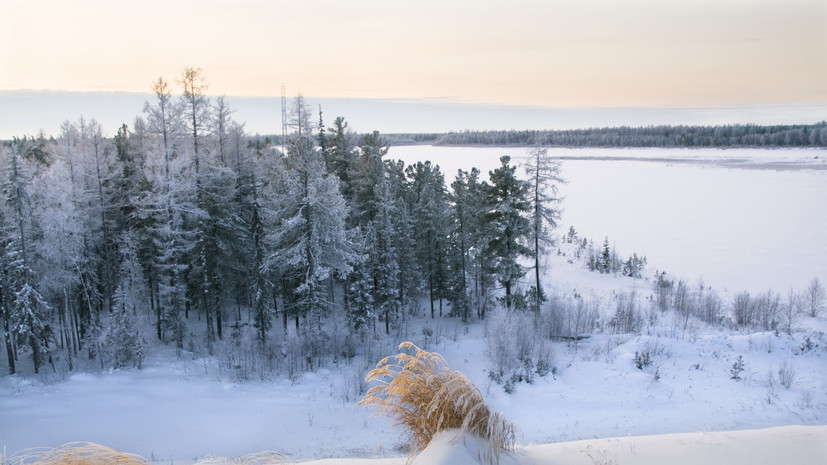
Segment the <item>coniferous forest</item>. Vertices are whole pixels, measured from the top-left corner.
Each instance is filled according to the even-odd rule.
[[[671,126],[665,125],[641,127],[618,127],[539,131],[534,130],[486,131],[468,131],[434,135],[432,143],[438,145],[546,146],[551,147],[599,147],[612,148],[635,147],[680,148],[702,148],[709,147],[732,148],[790,148],[827,147],[827,121],[806,125],[774,125],[770,126],[754,125],[688,126]]]
[[[515,285],[526,273],[525,263],[540,252],[557,217],[556,183],[561,182],[559,166],[537,151],[530,182],[519,178],[508,156],[486,177],[476,169],[447,176],[428,161],[409,166],[385,158],[389,145],[378,132],[357,136],[342,116],[328,123],[298,95],[289,106],[289,133],[285,140],[247,135],[224,97],[210,98],[201,70],[187,67],[174,85],[161,77],[152,84],[153,96],[130,125],[124,123],[113,137],[105,136],[96,120],[65,121],[58,136],[20,137],[2,144],[2,284],[0,296],[6,353],[11,374],[22,363],[33,363],[35,373],[58,359],[71,370],[79,358],[113,368],[141,365],[150,337],[183,351],[198,347],[213,355],[216,345],[231,339],[245,351],[290,358],[287,371],[310,369],[332,359],[352,357],[356,346],[368,333],[389,332],[416,311],[467,321],[482,316],[495,302],[493,287],[505,288],[498,304],[538,309],[545,296],[538,282],[525,292]]]

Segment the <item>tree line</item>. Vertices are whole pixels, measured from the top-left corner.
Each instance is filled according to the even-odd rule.
[[[528,291],[517,285],[527,272],[525,263],[541,254],[559,215],[556,185],[562,181],[558,166],[540,149],[533,151],[526,176],[520,176],[507,155],[485,181],[478,169],[457,172],[449,186],[439,167],[426,160],[409,166],[386,157],[390,144],[377,132],[357,136],[340,116],[327,128],[320,107],[317,118],[300,94],[292,102],[289,119],[290,135],[284,140],[247,134],[224,97],[210,98],[200,69],[186,68],[178,79],[179,93],[162,77],[152,84],[152,96],[130,127],[124,124],[109,138],[95,120],[65,121],[59,135],[15,138],[2,144],[2,204],[0,210],[0,303],[9,371],[14,374],[21,354],[31,355],[35,373],[58,357],[71,370],[79,357],[100,362],[101,367],[140,366],[149,336],[182,350],[196,339],[212,355],[215,345],[243,326],[251,329],[256,347],[265,347],[280,331],[295,342],[307,367],[319,366],[330,350],[330,315],[345,314],[350,335],[389,330],[424,300],[431,317],[483,318],[490,305],[538,308],[545,297],[538,278]]]
[[[468,131],[443,134],[435,137],[432,145],[460,145],[529,146],[562,147],[657,147],[666,148],[741,147],[768,148],[795,147],[827,147],[827,122],[823,121],[815,124],[805,125],[778,125],[764,126],[760,125],[676,126],[663,125],[640,127],[615,127],[566,130],[518,130],[496,131]]]

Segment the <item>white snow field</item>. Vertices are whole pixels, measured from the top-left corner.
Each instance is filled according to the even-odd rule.
[[[805,286],[815,275],[827,280],[827,249],[824,239],[827,228],[827,151],[806,149],[763,150],[759,149],[573,149],[551,148],[547,155],[561,159],[563,177],[569,181],[559,191],[565,198],[560,224],[563,230],[573,225],[581,236],[591,239],[599,246],[606,236],[626,256],[634,252],[648,256],[651,274],[657,267],[694,284],[702,278],[707,285],[720,290],[762,292],[772,289],[781,292]],[[453,181],[458,169],[470,170],[473,165],[481,170],[480,180],[488,180],[488,172],[499,166],[500,155],[510,155],[514,164],[523,161],[528,150],[523,148],[402,146],[391,148],[389,156],[410,163],[427,159],[439,164],[448,185]]]
[[[209,456],[236,457],[267,450],[282,453],[290,463],[373,465],[406,463],[406,451],[390,421],[354,404],[361,398],[359,380],[383,356],[395,354],[395,346],[405,339],[442,354],[452,369],[463,371],[479,388],[491,407],[503,413],[518,426],[515,452],[502,458],[502,464],[728,464],[825,463],[827,446],[827,310],[818,319],[799,315],[791,333],[711,326],[654,309],[652,277],[656,268],[687,277],[693,290],[700,275],[728,304],[736,291],[802,290],[815,275],[827,285],[827,244],[823,240],[827,217],[827,172],[814,157],[824,160],[824,151],[679,151],[681,157],[714,158],[709,164],[630,161],[564,160],[566,214],[558,234],[567,232],[569,218],[581,234],[600,243],[607,234],[623,255],[635,252],[650,257],[643,280],[589,272],[571,244],[561,244],[559,253],[550,253],[543,268],[546,283],[555,295],[570,298],[575,294],[600,314],[600,330],[585,340],[548,343],[552,372],[534,378],[533,383],[517,382],[511,394],[489,377],[486,336],[496,331],[497,313],[467,326],[452,318],[411,317],[387,338],[372,342],[382,351],[373,359],[333,364],[290,380],[286,375],[241,381],[217,359],[155,343],[147,327],[149,356],[142,368],[101,372],[92,361],[74,374],[61,365],[37,377],[20,375],[0,377],[0,457],[12,457],[21,450],[88,440],[167,464],[190,464]],[[472,437],[459,442],[448,432],[439,435],[412,463],[419,465],[479,465],[479,446]],[[495,167],[500,153],[525,154],[524,149],[434,149],[445,174],[474,165],[486,171]],[[696,205],[682,189],[703,194],[671,169],[707,185],[723,204],[736,204],[770,233],[738,241],[745,232],[733,232],[732,211],[716,208],[713,196]],[[639,334],[615,334],[607,327],[619,299],[633,291],[646,322]],[[692,234],[670,237],[682,226],[656,226],[672,222],[687,209],[712,215],[699,218],[718,227],[685,223]],[[723,159],[752,159],[752,165],[787,159],[781,171],[729,167]],[[588,224],[589,212],[612,212],[604,203],[625,207],[638,224],[629,226],[621,213]],[[394,147],[390,156],[425,158],[428,147]],[[677,187],[668,194],[647,196],[648,183]],[[630,192],[619,192],[623,183],[606,175],[612,171],[631,179]],[[676,157],[675,151],[639,151],[653,158]],[[635,355],[649,353],[650,363],[638,369]],[[607,157],[606,152],[570,151],[578,156]],[[610,153],[641,158],[637,151],[623,150]],[[779,196],[754,197],[767,189]],[[631,210],[643,205],[652,212],[638,213]],[[622,230],[634,228],[645,240]],[[754,264],[750,255],[764,257]],[[191,332],[204,330],[193,323]]]

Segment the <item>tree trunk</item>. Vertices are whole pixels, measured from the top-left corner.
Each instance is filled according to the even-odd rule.
[[[432,319],[435,318],[434,295],[433,277],[431,273],[429,273],[429,293],[430,307],[431,315]]]
[[[506,292],[506,306],[508,310],[511,310],[512,305],[512,301],[511,296],[512,296],[511,289],[511,281],[509,280],[504,283],[504,284]]]
[[[40,353],[40,348],[39,343],[35,334],[33,333],[29,333],[29,337],[33,355],[34,371],[38,375],[41,364]]]
[[[4,336],[7,354],[9,367],[9,375],[13,375],[16,373],[16,369],[14,353],[10,331],[9,330],[8,317],[4,315]]]

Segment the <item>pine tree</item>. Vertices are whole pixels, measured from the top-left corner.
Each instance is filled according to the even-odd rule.
[[[435,315],[434,301],[439,300],[440,315],[442,315],[442,299],[446,294],[446,257],[448,230],[448,212],[447,194],[445,190],[444,178],[438,167],[428,161],[407,167],[407,173],[411,184],[412,208],[414,215],[414,234],[420,268],[419,273],[428,290],[432,319]]]
[[[348,224],[364,228],[377,216],[380,200],[378,195],[377,186],[381,185],[385,172],[383,160],[389,149],[387,141],[382,138],[377,130],[363,136],[359,143],[359,157],[349,166],[350,170],[348,174],[352,196],[352,217]]]
[[[115,291],[115,309],[112,315],[109,328],[104,340],[104,349],[110,366],[116,369],[126,367],[131,364],[135,368],[141,369],[145,351],[145,345],[141,331],[137,327],[134,314],[128,309],[125,303],[128,299],[122,284]]]
[[[483,216],[487,238],[487,244],[484,252],[491,260],[492,271],[505,290],[504,300],[506,308],[511,309],[513,304],[513,292],[518,280],[524,276],[525,270],[519,262],[521,257],[531,257],[531,250],[523,244],[531,232],[531,224],[528,217],[531,205],[528,198],[529,184],[515,177],[516,166],[509,165],[510,157],[502,155],[500,168],[490,172],[491,185],[486,190],[487,211]]]
[[[345,222],[348,212],[344,199],[340,192],[338,178],[326,175],[321,154],[314,146],[311,138],[297,136],[291,142],[284,164],[279,204],[276,208],[275,227],[269,239],[275,250],[267,262],[279,267],[281,272],[293,286],[292,294],[296,317],[305,316],[308,322],[304,329],[309,343],[315,344],[321,336],[321,315],[327,308],[327,294],[324,289],[328,279],[335,275],[346,277],[358,256],[351,235],[347,229]]]
[[[26,140],[15,139],[10,150],[5,182],[3,188],[6,208],[8,213],[8,222],[3,231],[5,248],[4,253],[7,285],[5,290],[9,293],[8,302],[5,302],[7,351],[11,339],[11,344],[29,348],[32,352],[35,373],[39,373],[42,362],[42,352],[49,350],[45,332],[47,314],[51,308],[37,288],[38,282],[30,265],[27,242],[30,233],[27,228],[31,222],[31,215],[28,189],[29,176],[19,153],[26,149]],[[10,372],[15,368],[10,358]]]
[[[470,311],[470,301],[467,290],[468,252],[469,237],[468,210],[468,173],[460,169],[452,185],[452,192],[451,196],[453,216],[451,235],[449,267],[451,271],[449,276],[453,277],[449,284],[449,300],[452,305],[452,312],[460,314],[463,322],[467,322]]]
[[[346,279],[346,310],[348,322],[353,330],[358,332],[374,323],[376,317],[375,304],[373,296],[374,292],[373,267],[368,262],[369,251],[368,246],[372,232],[367,232],[355,242],[355,248],[359,253],[359,258]]]
[[[386,201],[392,204],[390,211],[391,218],[393,243],[396,256],[395,260],[398,268],[398,301],[400,308],[404,307],[408,301],[416,296],[420,290],[420,282],[416,277],[417,267],[417,245],[414,232],[415,223],[412,212],[411,189],[406,175],[404,161],[387,161],[385,167],[387,186],[387,196]]]
[[[372,239],[369,243],[373,245],[371,252],[371,261],[373,265],[374,287],[373,292],[377,315],[384,317],[386,335],[390,333],[390,321],[393,315],[398,314],[400,309],[399,274],[399,268],[394,241],[396,237],[393,225],[393,212],[395,208],[395,203],[391,196],[388,179],[383,177],[381,184],[376,186],[380,200],[377,215],[374,219],[369,229]]]
[[[326,137],[327,145],[326,156],[325,161],[327,172],[332,173],[339,177],[342,193],[348,203],[352,204],[353,200],[353,189],[351,183],[351,173],[352,166],[359,155],[356,147],[355,136],[348,130],[348,124],[343,117],[337,117],[334,122],[334,126],[327,130],[333,135]]]
[[[611,250],[609,244],[608,238],[605,236],[603,245],[598,261],[598,268],[601,273],[609,273],[612,271],[612,267]]]

